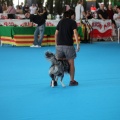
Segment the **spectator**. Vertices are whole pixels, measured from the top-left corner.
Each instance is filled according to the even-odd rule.
[[[27,3],[26,3],[23,8],[23,12],[24,14],[29,12],[29,7]]]
[[[98,19],[100,19],[104,21],[107,19],[108,19],[108,14],[106,9],[105,11],[105,8],[104,3],[101,3],[100,5],[100,9],[98,11]],[[102,38],[100,39],[97,40],[99,41],[106,41]]]
[[[36,14],[37,10],[37,6],[36,8],[35,4],[31,4],[33,5],[29,7],[30,11],[30,14]]]
[[[7,11],[7,4],[5,3],[3,3],[2,7],[3,13],[6,13]]]
[[[32,46],[30,47],[41,47],[41,44],[44,36],[45,26],[45,18],[44,20],[43,16],[30,14],[31,13],[26,13],[25,16],[26,18],[30,19],[30,26],[33,26],[33,23],[36,23],[37,25],[36,29],[34,33],[34,42]],[[38,40],[38,36],[39,34],[39,38]]]
[[[114,20],[116,21],[117,27],[120,27],[119,20],[120,22],[120,6],[118,6],[117,9],[117,14],[114,14]]]
[[[120,6],[118,6],[117,9],[117,16],[113,18],[115,19],[113,20],[120,20]]]
[[[12,3],[8,6],[7,13],[10,14],[16,14],[16,11]]]
[[[39,9],[37,14],[40,15],[42,15],[46,21],[48,13],[46,7],[41,8],[43,9]]]
[[[109,20],[110,18],[112,22],[112,36],[116,36],[115,28],[116,26],[115,21],[113,19],[114,12],[112,8],[112,6],[113,5],[109,4],[107,10]]]
[[[117,13],[117,6],[116,4],[113,8],[114,14]]]
[[[66,7],[66,11],[70,10],[70,6],[69,5],[65,5]]]
[[[0,13],[3,13],[2,5],[0,3]]]
[[[76,21],[79,21],[83,19],[83,17],[86,17],[84,10],[83,4],[83,0],[79,0],[77,3],[77,6],[75,8],[76,17]]]
[[[86,11],[86,15],[87,19],[92,19],[93,18],[91,12],[90,11]]]
[[[12,2],[8,7],[7,11],[8,15],[8,18],[11,19],[15,19],[16,10],[13,5]]]
[[[16,14],[23,14],[23,11],[19,5],[17,5],[16,8]]]
[[[96,7],[92,4],[92,5],[90,9],[90,10],[93,14],[96,10]]]
[[[22,1],[20,7],[22,10],[23,12],[24,4]]]
[[[114,10],[113,12],[112,6],[113,5],[109,4],[107,10],[108,18],[112,20],[113,20]]]
[[[104,7],[104,3],[101,3],[100,5],[100,9],[98,11],[98,19],[100,19],[104,20],[108,19],[108,15],[107,10],[104,9],[105,5]]]

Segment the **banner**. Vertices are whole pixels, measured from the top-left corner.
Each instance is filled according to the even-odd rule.
[[[112,24],[111,20],[106,20],[104,21],[102,20],[93,19],[88,21],[90,24],[92,28],[91,33],[90,31],[90,36],[93,38],[102,38],[111,37],[112,35]]]

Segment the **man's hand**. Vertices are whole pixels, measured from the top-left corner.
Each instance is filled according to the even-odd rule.
[[[76,52],[79,52],[80,48],[79,44],[77,44],[76,48]]]

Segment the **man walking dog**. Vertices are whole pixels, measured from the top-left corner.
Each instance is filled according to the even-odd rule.
[[[75,13],[74,11],[70,9],[71,10],[69,10],[65,12],[64,13],[63,19],[59,21],[59,22],[56,29],[55,35],[56,51],[56,55],[57,59],[63,60],[66,59],[68,60],[70,67],[70,82],[69,86],[74,86],[78,85],[78,82],[74,80],[75,68],[74,64],[74,60],[76,56],[76,51],[78,52],[80,49],[78,38],[77,27],[77,25],[74,19],[75,19]],[[73,35],[74,35],[76,42],[77,43],[76,50],[75,50],[74,46]],[[57,85],[56,83],[55,85]]]

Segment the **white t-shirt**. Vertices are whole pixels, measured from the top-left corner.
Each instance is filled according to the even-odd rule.
[[[84,7],[80,4],[78,4],[75,8],[76,17],[76,21],[77,21],[83,18],[83,16],[82,12],[84,11]]]
[[[35,14],[37,7],[30,6],[32,7],[28,8],[30,9],[30,14]]]
[[[115,20],[117,27],[120,27],[120,19],[115,19],[120,16],[120,13],[116,14],[114,14],[113,17],[114,21]]]

